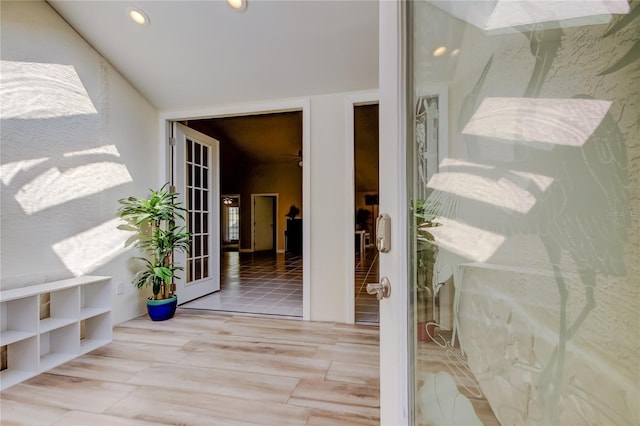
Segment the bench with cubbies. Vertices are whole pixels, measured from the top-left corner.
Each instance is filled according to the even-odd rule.
[[[6,364],[0,372],[0,391],[5,389],[109,343],[112,339],[111,300],[111,290],[110,277],[100,276],[85,276],[24,287],[15,289],[0,291],[0,345],[6,352]]]

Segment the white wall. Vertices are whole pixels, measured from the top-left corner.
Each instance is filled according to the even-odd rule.
[[[352,182],[345,182],[346,167],[354,167],[346,163],[344,154],[346,117],[344,105],[349,94],[341,94],[311,97],[311,154],[305,162],[309,161],[311,169],[311,233],[310,237],[311,251],[311,320],[347,322],[347,284],[354,278],[347,273],[348,262],[353,262],[355,256],[346,250],[345,239],[354,237],[344,234],[345,220],[352,221],[352,217],[346,218],[344,204],[348,192],[353,192]]]
[[[80,275],[107,275],[113,277],[113,321],[118,323],[144,313],[144,298],[130,283],[133,274],[128,265],[133,251],[124,249],[125,234],[116,229],[117,200],[128,195],[141,196],[158,184],[157,111],[111,66],[90,46],[45,2],[3,2],[1,6],[1,79],[2,100],[1,133],[1,274],[0,289],[10,289]],[[125,294],[115,296],[116,282],[125,282]]]

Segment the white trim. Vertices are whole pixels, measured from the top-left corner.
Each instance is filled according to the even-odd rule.
[[[345,103],[346,126],[345,149],[346,173],[344,181],[346,185],[350,185],[351,191],[346,191],[345,210],[345,231],[344,235],[354,235],[355,231],[355,170],[354,159],[355,137],[354,106],[375,104],[379,103],[380,96],[378,91],[373,91],[364,93],[347,96]],[[346,293],[347,307],[346,317],[348,323],[355,324],[355,238],[345,238],[345,249],[351,259],[346,265],[345,275],[347,279]]]
[[[311,244],[311,166],[310,168],[311,161],[303,161],[303,254],[303,320],[311,320],[311,261],[312,257]],[[306,98],[303,102],[302,110],[303,114],[303,159],[311,159],[311,122],[310,99]]]
[[[159,138],[160,184],[166,182],[169,176],[167,149],[168,145],[168,122],[172,121],[189,120],[205,118],[246,115],[291,111],[302,111],[303,143],[303,158],[310,158],[311,139],[310,106],[310,98],[298,98],[296,99],[286,99],[261,102],[214,106],[196,109],[168,110],[159,112]],[[311,247],[310,243],[311,201],[310,191],[311,187],[311,180],[310,161],[304,161],[303,166],[303,291],[303,320],[310,320],[311,316],[310,284],[311,274]],[[240,252],[247,252],[246,249],[240,249]]]
[[[256,252],[255,247],[255,197],[271,197],[275,198],[275,210],[276,214],[272,218],[274,223],[275,229],[275,233],[273,236],[274,239],[273,244],[273,250],[277,252],[278,250],[278,239],[279,233],[277,217],[278,217],[277,213],[279,208],[279,193],[251,193],[251,245],[252,251]]]

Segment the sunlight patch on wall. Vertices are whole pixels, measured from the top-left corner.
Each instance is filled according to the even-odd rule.
[[[15,198],[26,214],[30,215],[51,207],[59,205],[77,199],[98,193],[110,188],[133,181],[125,165],[112,162],[95,162],[68,169],[51,168],[20,188],[17,192]]]
[[[70,271],[77,276],[90,273],[100,266],[104,264],[126,250],[125,243],[130,234],[116,229],[122,222],[119,218],[115,218],[100,225],[54,244],[52,247],[54,251],[66,267]]]
[[[27,172],[34,167],[47,161],[49,158],[40,158],[36,159],[24,160],[4,164],[0,166],[0,179],[3,184],[7,186],[11,184],[12,180],[21,172]]]
[[[120,154],[115,145],[106,145],[100,147],[84,150],[65,153],[64,152],[63,156],[68,158],[86,155],[111,155],[116,157],[120,157]]]
[[[74,67],[70,65],[9,61],[1,61],[0,86],[0,113],[3,119],[37,119],[61,117],[76,115],[98,114],[83,84]]]
[[[610,101],[587,99],[547,99],[491,97],[484,99],[463,130],[463,134],[531,144],[537,148],[550,149],[557,145],[581,147],[595,131],[605,117],[612,103]]]

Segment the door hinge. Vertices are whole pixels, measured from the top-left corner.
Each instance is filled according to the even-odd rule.
[[[170,137],[169,140],[169,145],[171,146],[175,146],[176,144],[176,138],[174,137]]]

